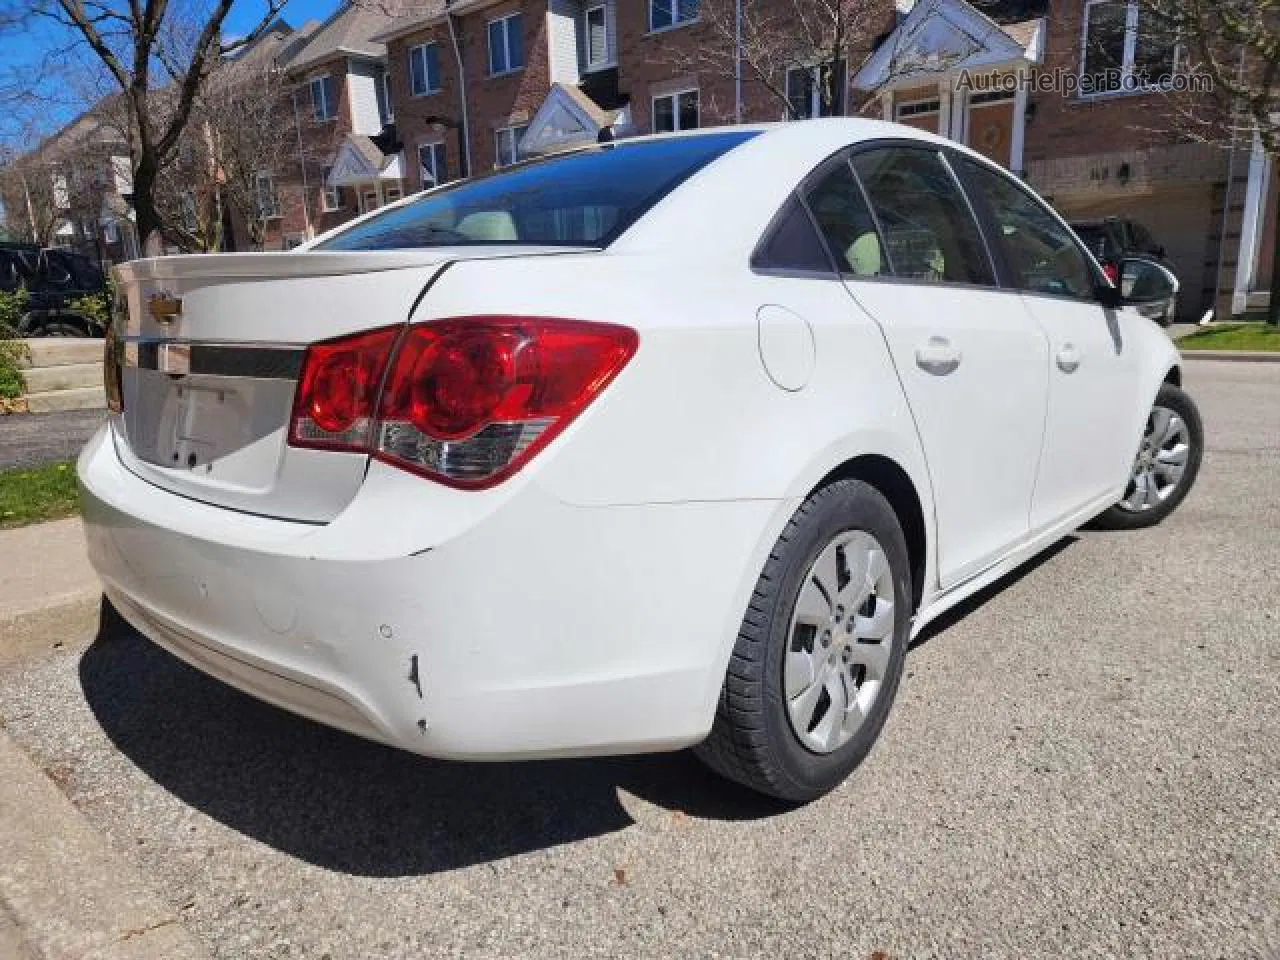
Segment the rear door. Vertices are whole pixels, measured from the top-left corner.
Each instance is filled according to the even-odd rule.
[[[850,294],[880,325],[918,428],[935,491],[940,583],[944,588],[978,572],[1028,535],[1028,516],[1045,413],[1047,345],[1043,333],[1029,318],[1017,295],[997,289],[993,265],[972,213],[943,156],[932,147],[879,145],[857,149],[807,190],[806,199],[830,247]]]
[[[1128,431],[1141,383],[1135,351],[1124,335],[1125,319],[1118,310],[1105,310],[1095,299],[1103,277],[1070,230],[1046,205],[1007,174],[970,158],[957,155],[954,160],[976,202],[985,208],[1010,281],[1019,290],[1026,310],[1048,337],[1050,355],[1046,368],[1049,387],[1044,446],[1031,509],[1031,525],[1036,529],[1050,526],[1113,490],[1126,478],[1139,439]]]

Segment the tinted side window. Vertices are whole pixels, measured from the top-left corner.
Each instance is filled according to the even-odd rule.
[[[758,269],[801,270],[833,274],[830,262],[809,216],[794,193],[782,208],[752,258],[751,265]]]
[[[891,274],[890,264],[881,243],[874,220],[861,190],[847,163],[841,162],[805,193],[805,199],[841,273],[864,277]]]
[[[1042,203],[1009,178],[964,157],[961,163],[966,172],[966,178],[982,196],[991,214],[1014,285],[1021,290],[1092,300],[1095,296],[1095,271],[1069,232]]]
[[[855,154],[852,161],[878,220],[895,276],[916,280],[973,284],[994,284],[993,271],[978,228],[962,192],[939,155],[932,151],[891,147]]]

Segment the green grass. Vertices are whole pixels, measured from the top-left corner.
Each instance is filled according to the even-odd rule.
[[[34,469],[11,470],[0,472],[0,530],[68,516],[78,512],[79,506],[75,468],[73,462],[61,462]]]
[[[1215,325],[1179,338],[1176,342],[1180,350],[1228,350],[1280,352],[1280,328],[1256,323]]]

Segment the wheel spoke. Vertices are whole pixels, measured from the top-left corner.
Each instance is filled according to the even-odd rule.
[[[786,693],[788,700],[794,699],[814,685],[817,677],[817,667],[814,655],[802,650],[797,652],[793,650],[787,653],[784,669],[784,678]]]
[[[804,582],[797,598],[794,615],[795,622],[813,625],[820,630],[827,625],[832,611],[830,600],[813,577]]]
[[[851,682],[844,671],[832,670],[828,675],[826,688],[830,701],[826,712],[819,724],[813,731],[815,738],[825,750],[833,750],[840,745],[845,727],[845,714],[851,699],[849,687]]]
[[[871,616],[858,615],[855,620],[854,634],[857,639],[872,639],[881,640],[891,635],[895,622],[895,613],[893,601],[877,595],[874,604],[874,608]]]
[[[811,576],[811,580],[822,591],[831,606],[840,590],[839,556],[841,549],[838,545],[832,543],[819,556],[814,565]]]
[[[851,646],[851,662],[856,665],[862,665],[866,667],[868,679],[879,681],[883,680],[888,668],[890,653],[890,641],[885,640],[878,643],[856,643]]]
[[[812,722],[814,711],[825,685],[826,671],[819,671],[818,678],[796,696],[789,699],[789,709],[795,728],[800,732],[807,732]]]
[[[1142,503],[1144,507],[1148,507],[1156,505],[1160,500],[1158,484],[1156,483],[1154,474],[1149,470],[1143,472],[1144,488],[1143,499]]]

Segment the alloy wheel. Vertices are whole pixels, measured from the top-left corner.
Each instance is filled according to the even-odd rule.
[[[1150,414],[1138,453],[1135,458],[1130,481],[1124,497],[1117,505],[1124,510],[1136,513],[1147,511],[1160,504],[1177,490],[1183,479],[1191,449],[1190,432],[1186,422],[1173,410],[1157,405]]]
[[[831,540],[817,557],[801,585],[789,626],[783,681],[788,716],[795,735],[806,748],[817,754],[829,754],[846,744],[862,725],[881,689],[889,666],[895,627],[894,587],[892,573],[883,548],[873,535],[863,531],[844,531]]]

